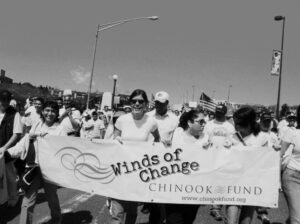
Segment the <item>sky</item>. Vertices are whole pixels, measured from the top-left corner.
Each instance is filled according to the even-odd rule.
[[[138,88],[146,90],[149,97],[154,93],[161,90],[167,91],[170,95],[170,102],[174,104],[193,99],[193,85],[194,87],[194,100],[198,99],[202,91],[218,99],[227,99],[228,87],[232,84],[230,100],[239,103],[255,103],[268,105],[275,104],[277,99],[278,78],[270,75],[272,49],[280,49],[282,22],[276,22],[273,18],[277,15],[284,15],[286,19],[285,43],[284,48],[281,103],[299,104],[300,82],[299,68],[300,56],[300,12],[300,0],[294,0],[135,0],[1,0],[0,15],[0,68],[6,70],[8,76],[19,82],[30,82],[36,85],[48,85],[64,89],[72,89],[87,91],[93,56],[97,25],[134,17],[159,16],[159,21],[142,20],[129,23],[100,32],[95,65],[93,91],[112,91],[113,85],[112,75],[118,74],[117,93],[129,93]]]

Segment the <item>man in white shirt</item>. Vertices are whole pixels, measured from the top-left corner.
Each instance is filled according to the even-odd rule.
[[[26,122],[25,120],[26,132],[29,132],[30,129],[33,125],[41,120],[41,113],[44,102],[43,98],[37,97],[33,99],[33,106],[30,106],[25,112]]]
[[[69,136],[75,136],[80,127],[80,123],[81,115],[79,110],[72,106],[71,99],[73,99],[69,96],[64,98],[64,109],[60,111],[61,115],[60,113],[59,121]]]
[[[224,105],[219,104],[221,105],[217,105],[215,113],[215,119],[208,122],[207,123],[204,129],[204,133],[208,135],[209,136],[209,140],[215,148],[216,147],[222,147],[226,144],[226,140],[230,138],[235,132],[235,129],[233,125],[226,120],[227,107]],[[219,205],[213,205],[210,211],[210,214],[214,217],[216,221],[220,221],[223,219],[221,213],[221,206]]]
[[[104,135],[105,125],[104,127],[104,122],[98,118],[98,114],[95,110],[92,114],[92,120],[91,118],[88,122],[88,127],[86,127],[86,130],[89,130],[88,137],[90,139],[103,139]]]
[[[172,113],[172,111],[168,110],[169,100],[169,95],[167,92],[161,91],[155,94],[154,102],[155,104],[155,109],[146,114],[152,117],[153,117],[156,122],[158,126],[158,130],[160,135],[160,141],[164,143],[166,145],[171,145],[172,139],[173,134],[176,128],[178,127],[179,119],[177,116]],[[163,205],[155,204],[151,204],[149,208],[150,212],[149,223],[162,223],[165,215],[165,210]],[[147,207],[149,206],[148,204]]]
[[[15,109],[9,105],[11,98],[11,93],[8,91],[1,91],[0,94],[0,162],[1,166],[0,175],[0,215],[3,212],[1,207],[7,200],[9,206],[13,206],[17,203],[18,197],[17,197],[16,174],[15,169],[13,161],[7,161],[3,156],[5,151],[7,151],[10,147],[14,146],[21,137],[23,131],[23,127],[19,113]],[[0,218],[0,223],[2,223],[1,216]]]
[[[171,145],[172,138],[174,130],[178,127],[179,119],[176,115],[174,115],[169,109],[168,111],[169,99],[169,94],[163,91],[162,91],[155,93],[155,97],[154,101],[155,105],[155,109],[149,112],[148,115],[152,117],[156,120],[157,123],[160,136],[162,142],[167,145]]]

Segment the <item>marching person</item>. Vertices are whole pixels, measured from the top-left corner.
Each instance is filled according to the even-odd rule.
[[[300,105],[297,109],[297,114],[296,118],[297,124],[296,130],[289,132],[281,142],[281,158],[285,155],[286,151],[291,147],[290,153],[288,155],[286,164],[282,171],[282,188],[288,205],[289,211],[289,222],[286,223],[295,224],[299,224],[300,222],[300,163]]]
[[[209,136],[209,140],[212,144],[213,146],[218,147],[223,147],[227,139],[228,139],[234,134],[235,130],[233,125],[226,120],[227,107],[224,105],[220,104],[216,106],[215,113],[215,119],[208,121],[204,129],[204,133],[208,135]],[[223,218],[221,212],[221,210],[222,206],[218,205],[212,205],[210,212],[211,216],[217,221],[221,221]]]
[[[5,223],[3,215],[7,206],[8,205],[12,207],[17,203],[18,197],[17,197],[16,172],[13,161],[5,161],[3,156],[6,151],[11,147],[17,143],[21,137],[23,131],[23,127],[19,113],[12,107],[9,104],[11,100],[11,93],[5,90],[0,92],[0,215],[0,223]]]
[[[169,94],[164,91],[160,91],[155,94],[154,101],[154,110],[147,113],[150,116],[157,122],[159,134],[160,134],[160,141],[164,143],[164,145],[169,146],[171,145],[172,137],[175,130],[178,126],[179,120],[169,109]],[[143,211],[146,211],[149,206],[150,212],[150,223],[162,223],[164,219],[165,213],[164,204],[151,204],[145,204]]]
[[[156,141],[157,143],[160,139],[157,122],[150,116],[146,113],[148,104],[149,102],[145,91],[138,89],[134,90],[130,96],[129,100],[131,104],[132,112],[121,116],[116,120],[114,134],[114,138],[121,142],[128,140],[133,141],[146,142],[150,140],[150,136],[153,135],[155,143]],[[137,214],[137,209],[138,203],[136,202],[124,201],[115,199],[111,199],[110,204],[110,211],[112,218],[110,224],[120,224],[124,222],[126,224],[134,224],[136,220]]]
[[[59,112],[60,112],[59,117],[59,121],[61,125],[65,130],[68,134],[70,136],[76,136],[76,135],[79,130],[80,126],[80,122],[81,116],[80,111],[76,109],[73,105],[71,96],[65,96],[63,103],[64,104],[64,108],[61,108]]]
[[[25,112],[25,124],[26,128],[25,132],[28,133],[32,126],[36,123],[40,121],[41,117],[41,112],[44,101],[44,99],[39,97],[35,97],[34,99],[33,97],[33,106],[30,106]]]
[[[105,128],[104,123],[101,119],[98,118],[98,113],[95,111],[93,111],[92,114],[92,120],[91,118],[88,122],[88,125],[90,125],[90,127],[86,127],[86,131],[90,130],[87,137],[90,139],[103,139],[104,137]]]
[[[251,107],[247,106],[239,109],[235,112],[233,116],[236,132],[233,136],[233,145],[254,146],[260,147],[263,146],[267,146],[266,143],[267,143],[266,139],[259,137],[260,130],[260,126],[257,122],[256,114],[255,110]],[[254,213],[257,208],[256,206],[247,206],[227,205],[226,208],[227,218],[226,222],[229,224],[237,224],[235,223],[244,224],[251,224],[253,217]]]
[[[20,158],[26,162],[26,168],[28,169],[38,167],[37,149],[36,140],[37,136],[53,135],[68,136],[64,128],[58,123],[59,109],[57,103],[52,101],[48,101],[43,105],[42,114],[42,120],[34,125],[31,129],[29,134],[25,135],[18,144],[8,150],[9,155],[14,158]],[[33,223],[33,215],[39,188],[42,186],[45,192],[46,199],[48,202],[49,207],[51,211],[52,223],[55,224],[61,224],[62,217],[57,192],[57,186],[50,183],[43,179],[42,175],[39,169],[38,169],[35,174],[33,179],[29,187],[25,192],[22,204],[21,211],[20,219],[19,224],[29,224]]]
[[[206,147],[209,138],[208,135],[203,132],[206,123],[205,118],[203,111],[190,110],[192,111],[183,113],[180,119],[179,127],[175,131],[172,140],[172,147],[177,148],[182,148],[182,145],[187,144],[196,144],[201,148]],[[166,224],[192,224],[196,217],[199,205],[188,205],[170,204],[166,204]]]

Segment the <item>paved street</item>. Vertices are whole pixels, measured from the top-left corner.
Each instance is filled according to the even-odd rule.
[[[63,214],[63,224],[104,224],[109,223],[109,216],[108,211],[105,204],[105,198],[100,196],[95,196],[91,195],[81,192],[68,189],[62,188],[58,190],[62,210]],[[49,219],[49,211],[43,192],[39,193],[38,203],[35,210],[35,214],[34,223],[46,223]],[[270,209],[270,217],[273,224],[284,224],[287,217],[287,209],[285,201],[282,194],[280,196],[280,209]],[[194,223],[205,224],[216,224],[222,222],[217,222],[212,219],[209,214],[209,206],[203,206],[199,209],[197,219]],[[10,220],[7,224],[17,224],[19,219],[19,215],[20,209],[15,209],[10,211],[8,215]],[[137,223],[147,223],[148,217],[140,213],[139,214]],[[253,223],[261,223],[256,218]]]

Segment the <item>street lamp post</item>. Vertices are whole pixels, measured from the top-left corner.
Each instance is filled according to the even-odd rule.
[[[230,97],[230,92],[232,85],[229,85],[228,90],[227,102],[229,103]]]
[[[278,91],[277,101],[276,110],[276,118],[279,119],[279,111],[280,103],[281,87],[282,73],[283,67],[282,69],[283,59],[283,50],[284,42],[285,24],[285,18],[286,17],[278,15],[280,16],[275,16],[274,19],[276,21],[283,21],[282,26],[282,32],[281,49],[280,67],[279,74]]]
[[[96,38],[94,50],[92,67],[91,72],[89,84],[89,88],[87,94],[87,98],[86,109],[89,109],[89,104],[91,92],[92,84],[93,79],[95,62],[97,46],[98,39],[99,33],[100,32],[114,27],[120,25],[130,22],[138,20],[150,20],[154,21],[160,19],[156,16],[152,16],[150,17],[140,17],[129,19],[121,20],[106,24],[100,25],[98,25],[96,33]]]
[[[113,85],[113,91],[112,98],[111,109],[115,108],[114,107],[114,101],[116,89],[116,85],[118,77],[118,75],[114,74],[116,75],[113,75],[114,84]]]

